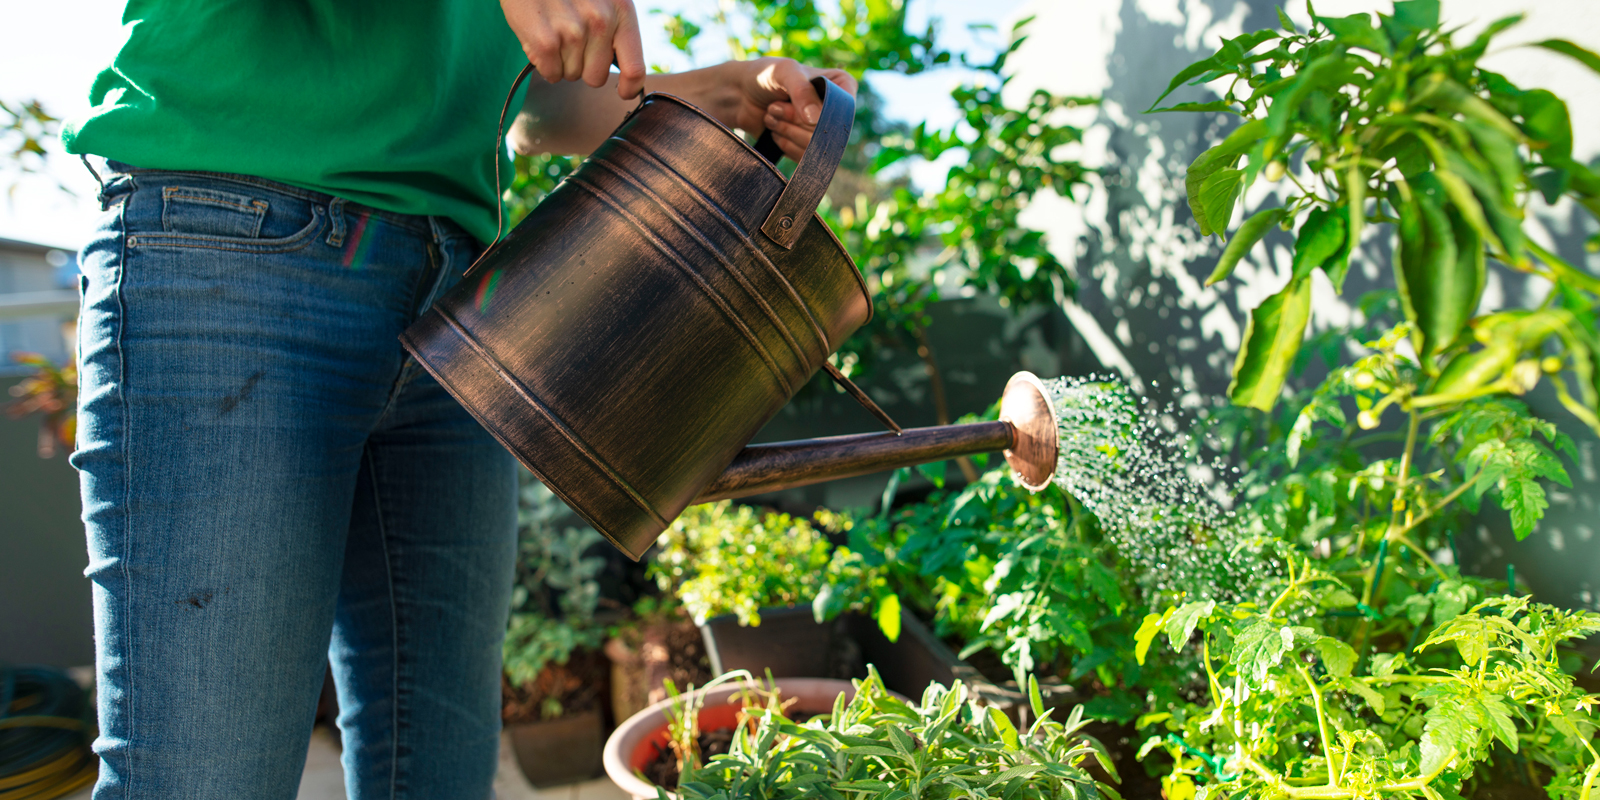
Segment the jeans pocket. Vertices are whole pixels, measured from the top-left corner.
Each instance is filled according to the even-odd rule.
[[[192,248],[254,253],[277,253],[298,250],[315,240],[326,224],[326,211],[319,206],[311,206],[311,219],[301,229],[283,237],[268,238],[222,235],[211,233],[170,231],[133,233],[127,237],[128,248]],[[232,223],[220,223],[213,217],[211,224],[239,224],[236,220]]]
[[[162,228],[164,232],[233,238],[255,239],[260,236],[261,227],[269,207],[268,201],[236,193],[195,186],[167,186],[162,189]]]

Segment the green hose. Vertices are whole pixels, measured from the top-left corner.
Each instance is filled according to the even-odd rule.
[[[77,792],[96,780],[98,763],[89,747],[94,728],[88,721],[90,711],[84,691],[61,671],[43,667],[13,667],[0,664],[0,800],[47,800]]]

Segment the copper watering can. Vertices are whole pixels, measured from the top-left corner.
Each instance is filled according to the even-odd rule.
[[[687,505],[1001,449],[1027,486],[1041,489],[1055,469],[1056,436],[1053,412],[1039,379],[1021,372],[1007,386],[1000,421],[903,431],[826,360],[871,315],[872,305],[865,283],[835,235],[815,213],[844,151],[855,111],[849,94],[821,78],[812,81],[824,101],[813,139],[790,180],[775,168],[780,152],[767,138],[756,148],[696,107],[669,94],[649,93],[609,138],[400,338],[408,351],[535,475],[621,550],[637,560]],[[894,432],[744,447],[819,368],[823,369]]]

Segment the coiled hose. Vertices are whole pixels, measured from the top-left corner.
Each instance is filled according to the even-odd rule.
[[[0,663],[0,800],[49,800],[83,789],[96,779],[98,764],[89,747],[94,727],[88,722],[90,710],[84,691],[62,671],[41,667],[10,667]]]

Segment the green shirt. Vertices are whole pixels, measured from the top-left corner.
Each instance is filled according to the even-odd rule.
[[[386,211],[448,217],[486,243],[496,235],[494,158],[505,150],[490,144],[509,85],[526,61],[495,0],[129,0],[123,18],[126,40],[109,68],[99,74],[91,90],[89,115],[66,124],[62,136],[68,152],[98,155],[143,168],[243,173],[331,194]]]

